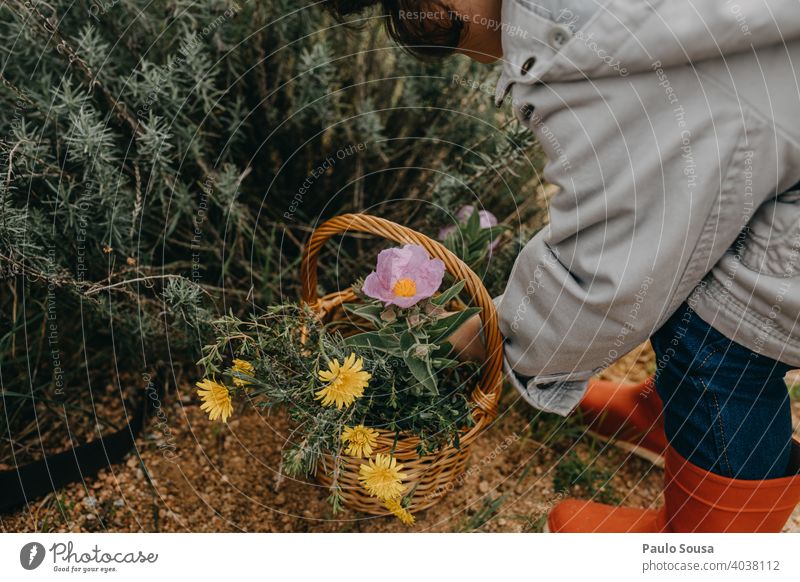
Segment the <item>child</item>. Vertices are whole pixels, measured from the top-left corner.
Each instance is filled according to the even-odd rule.
[[[498,107],[510,95],[515,115],[535,133],[549,157],[544,176],[561,189],[550,202],[550,224],[526,245],[497,304],[508,375],[525,399],[539,409],[566,415],[578,406],[595,431],[665,464],[665,505],[659,509],[621,508],[572,499],[555,506],[548,518],[549,530],[569,532],[670,531],[780,531],[800,499],[800,443],[793,441],[790,405],[783,377],[791,367],[800,367],[800,190],[792,191],[800,176],[800,77],[792,63],[800,63],[800,12],[793,0],[755,1],[739,5],[711,0],[632,1],[628,0],[380,0],[327,0],[334,13],[346,15],[373,4],[381,5],[391,36],[414,53],[427,57],[459,52],[484,63],[502,59],[502,73],[497,90]],[[636,387],[589,380],[593,375],[650,337],[658,360],[655,378]],[[482,358],[478,320],[461,329],[453,344],[468,356]]]

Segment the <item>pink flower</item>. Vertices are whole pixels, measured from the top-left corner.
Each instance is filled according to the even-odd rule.
[[[486,210],[479,210],[479,224],[481,228],[488,228],[498,225],[498,220],[494,214]],[[464,205],[456,212],[455,217],[461,224],[466,224],[474,212],[475,208],[471,205]],[[438,240],[444,240],[456,229],[456,225],[449,225],[441,228],[438,234]],[[499,243],[499,236],[490,243],[490,250],[493,250]]]
[[[431,297],[439,288],[442,282],[445,270],[444,263],[438,259],[431,259],[425,249],[419,245],[408,244],[402,247],[396,247],[384,250],[378,256],[376,269],[366,277],[362,290],[368,296],[382,301],[386,304],[406,308],[410,307],[422,300]]]

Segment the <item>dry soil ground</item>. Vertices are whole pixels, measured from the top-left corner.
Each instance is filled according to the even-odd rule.
[[[541,531],[544,516],[553,505],[569,494],[645,507],[659,503],[661,469],[587,437],[576,422],[538,414],[507,391],[497,423],[479,440],[472,451],[470,475],[437,506],[418,514],[416,524],[410,528],[389,517],[372,517],[347,510],[332,516],[325,491],[318,484],[288,478],[279,472],[281,451],[289,433],[283,416],[268,416],[254,408],[236,410],[235,418],[226,425],[209,423],[197,404],[192,387],[186,385],[164,405],[165,420],[154,419],[138,443],[138,452],[130,455],[127,461],[38,501],[14,515],[1,517],[0,524],[5,531],[135,531],[155,532],[262,531],[266,532],[391,531],[481,531],[514,532]],[[609,377],[642,380],[652,368],[652,352],[644,349],[625,358],[606,373]],[[800,509],[787,524],[787,530],[800,532]],[[165,447],[171,437],[175,450]]]

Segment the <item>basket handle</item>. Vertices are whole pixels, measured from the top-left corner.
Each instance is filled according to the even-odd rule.
[[[354,231],[377,235],[401,244],[418,244],[425,248],[430,255],[443,261],[448,272],[457,279],[465,281],[465,289],[473,304],[481,308],[480,315],[482,322],[487,359],[482,368],[482,376],[472,395],[477,407],[473,415],[486,415],[488,419],[475,418],[475,420],[490,420],[495,417],[503,383],[502,368],[503,357],[502,338],[498,326],[496,310],[491,297],[478,276],[459,258],[440,243],[409,228],[379,217],[363,214],[345,214],[333,218],[316,227],[305,246],[301,264],[302,302],[318,309],[320,300],[317,294],[317,279],[318,257],[323,246],[332,236]]]

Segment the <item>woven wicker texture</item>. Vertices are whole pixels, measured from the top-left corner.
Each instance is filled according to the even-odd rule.
[[[442,260],[448,272],[458,280],[465,280],[464,291],[472,303],[480,308],[488,360],[482,366],[480,379],[472,391],[474,425],[462,433],[459,450],[449,446],[433,454],[419,457],[417,453],[418,438],[412,435],[398,437],[394,432],[381,431],[375,453],[390,453],[404,466],[403,471],[409,477],[403,482],[408,486],[406,493],[414,491],[409,509],[416,512],[433,505],[458,484],[460,476],[466,468],[470,447],[477,437],[495,418],[502,385],[502,339],[498,328],[495,307],[480,278],[455,255],[438,242],[408,228],[378,217],[361,214],[348,214],[333,218],[316,228],[306,246],[301,266],[302,300],[324,319],[329,319],[340,305],[356,298],[350,288],[319,298],[317,292],[317,269],[320,250],[332,236],[356,232],[372,234],[402,244],[417,244],[423,246],[431,256]],[[359,468],[364,459],[346,457],[339,480],[345,505],[353,509],[376,515],[388,513],[380,500],[369,495],[358,482]],[[321,469],[316,477],[323,485],[330,486],[332,476]]]

